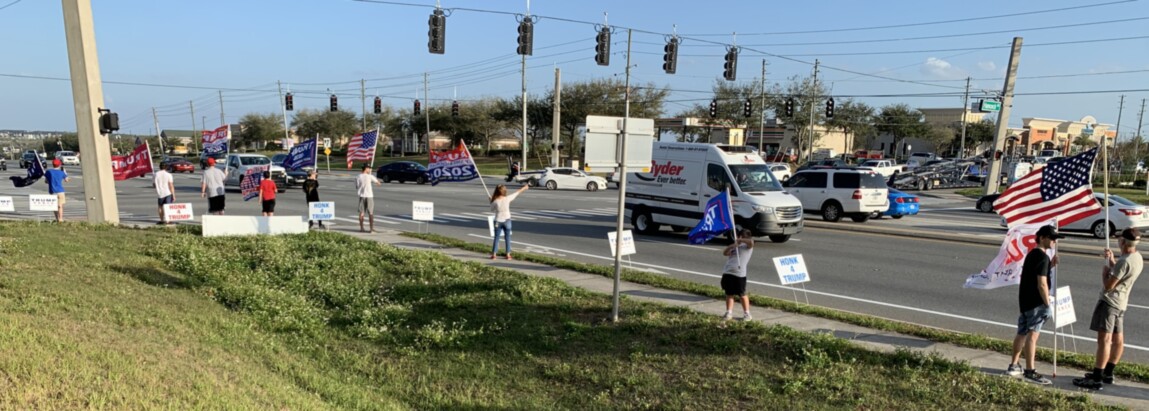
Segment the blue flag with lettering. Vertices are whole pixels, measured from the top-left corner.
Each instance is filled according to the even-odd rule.
[[[316,158],[318,142],[317,137],[292,147],[282,165],[287,170],[297,170],[303,167],[314,167],[316,163]]]
[[[25,177],[15,176],[11,176],[10,179],[17,188],[30,186],[35,183],[44,176],[45,172],[38,153],[37,153],[34,161],[30,162],[27,169],[27,173]]]
[[[724,191],[711,199],[707,203],[703,217],[694,229],[692,229],[688,235],[688,240],[690,244],[703,244],[715,237],[725,232],[733,229],[734,225],[733,217],[730,213],[730,206],[728,193]]]

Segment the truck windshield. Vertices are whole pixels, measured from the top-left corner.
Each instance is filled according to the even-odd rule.
[[[764,164],[752,164],[750,165],[731,165],[729,167],[739,187],[742,192],[764,192],[783,191],[781,184],[775,179],[768,166]]]

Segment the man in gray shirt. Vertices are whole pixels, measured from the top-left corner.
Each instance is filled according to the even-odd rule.
[[[209,207],[208,212],[217,215],[223,215],[225,206],[225,192],[224,181],[226,177],[226,173],[215,166],[215,158],[208,158],[207,163],[208,167],[204,171],[201,186],[201,198],[206,197],[209,202]]]
[[[1090,329],[1097,332],[1097,346],[1094,370],[1083,377],[1072,380],[1075,386],[1094,390],[1101,390],[1104,384],[1112,384],[1114,369],[1123,352],[1123,316],[1127,308],[1130,291],[1143,269],[1143,259],[1137,248],[1141,235],[1136,228],[1126,228],[1119,237],[1119,245],[1122,255],[1115,261],[1111,249],[1104,250],[1105,263],[1102,268],[1102,290],[1091,320]]]

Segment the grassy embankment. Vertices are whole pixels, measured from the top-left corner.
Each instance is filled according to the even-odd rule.
[[[0,339],[0,409],[122,408],[229,409],[609,409],[632,408],[704,409],[1105,409],[1084,397],[1064,395],[1007,378],[989,376],[962,364],[907,352],[880,354],[862,350],[843,340],[752,323],[726,322],[685,309],[627,302],[620,325],[601,321],[610,311],[609,297],[578,290],[562,283],[477,264],[465,264],[436,253],[406,251],[329,232],[295,236],[203,239],[192,233],[158,229],[136,230],[77,224],[58,225],[0,222]]]

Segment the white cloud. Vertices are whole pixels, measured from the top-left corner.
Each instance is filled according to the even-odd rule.
[[[937,77],[946,79],[961,78],[965,77],[964,71],[944,60],[933,57],[929,57],[922,66],[921,69],[923,73]]]
[[[991,61],[985,61],[977,63],[979,68],[985,71],[994,71],[996,67],[995,63]]]

